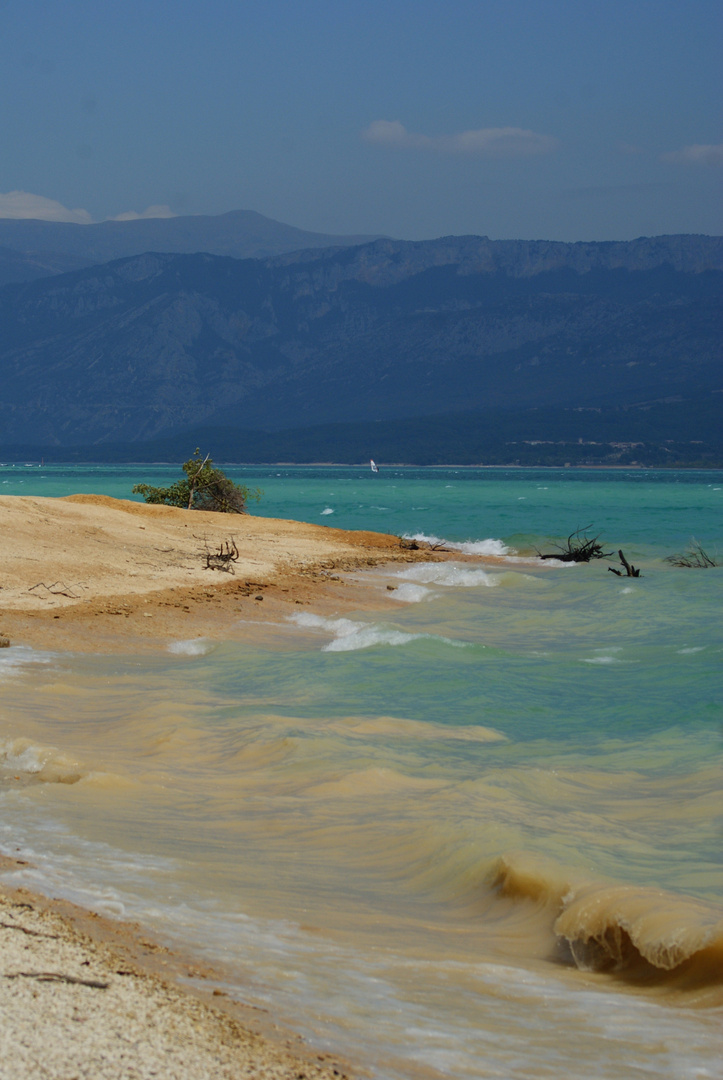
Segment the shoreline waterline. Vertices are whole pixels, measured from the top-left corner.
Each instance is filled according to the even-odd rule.
[[[644,569],[640,582],[614,580],[605,566],[562,567],[517,561],[522,544],[482,508],[478,525],[456,524],[456,541],[486,548],[488,557],[454,552],[388,563],[373,551],[374,564],[295,575],[306,604],[259,589],[218,604],[201,585],[194,603],[167,609],[178,635],[164,632],[159,603],[150,618],[120,608],[93,616],[84,652],[6,651],[0,797],[5,838],[16,838],[41,869],[20,871],[15,881],[36,889],[44,876],[50,892],[143,925],[169,943],[181,943],[211,969],[229,964],[228,979],[316,1046],[341,1048],[377,1076],[448,1075],[538,1075],[540,1059],[564,1077],[575,1075],[565,1044],[582,1047],[596,1079],[641,1067],[652,1051],[665,1077],[710,1072],[717,996],[714,934],[720,891],[714,819],[720,791],[720,749],[713,709],[719,655],[713,613],[720,572],[677,571],[629,541],[646,528],[640,509],[619,538]],[[549,493],[524,485],[499,489],[503,513],[545,498]],[[415,486],[414,506],[450,506],[449,488]],[[446,537],[453,530],[440,517],[406,527],[408,535]],[[107,650],[94,626],[128,628],[121,648]],[[48,633],[60,630],[73,605],[64,598],[62,619],[43,617]],[[184,632],[190,616],[210,633]],[[315,503],[342,512],[338,496]],[[687,948],[701,953],[702,965],[685,960]],[[465,491],[466,506],[481,490]]]
[[[88,577],[86,536],[74,534],[79,521],[52,514],[59,501],[11,496],[2,499],[5,550],[11,547],[7,533],[15,533],[16,547],[8,552],[14,574],[12,589],[4,589],[1,630],[12,643],[2,659],[13,660],[20,651],[20,664],[57,659],[72,653],[145,652],[197,656],[199,642],[260,637],[266,627],[273,634],[279,619],[288,618],[290,608],[310,604],[313,595],[315,610],[339,610],[347,607],[382,606],[356,581],[352,597],[348,595],[348,574],[363,567],[443,559],[442,555],[399,548],[398,538],[370,535],[342,537],[342,550],[328,550],[327,535],[339,530],[318,530],[293,523],[279,523],[309,537],[307,545],[277,569],[266,567],[248,580],[249,567],[241,566],[243,582],[212,571],[201,585],[189,567],[202,562],[201,544],[195,542],[193,555],[186,554],[185,570],[194,581],[161,589],[154,579],[135,584],[134,594],[120,594],[103,582],[98,590],[79,580]],[[42,890],[44,871],[27,859],[21,847],[5,845],[0,860],[0,904],[10,911],[10,926],[30,935],[50,936],[44,929],[23,929],[17,911],[33,911],[41,926],[49,919],[53,937],[72,943],[84,957],[111,941],[120,952],[103,958],[111,964],[122,962],[128,976],[173,984],[183,998],[197,998],[209,1012],[204,1021],[211,1030],[211,1041],[236,1039],[242,1065],[246,1032],[269,1044],[259,1052],[265,1076],[297,1076],[301,1066],[309,1076],[347,1076],[349,1064],[304,1046],[299,1035],[281,1030],[272,1018],[260,1024],[259,1005],[246,1005],[228,989],[229,973],[194,956],[179,955],[179,941],[163,943],[158,930],[103,917],[94,905],[84,907],[11,882],[35,870]],[[43,577],[54,578],[59,573],[80,582],[74,585],[60,579],[32,595],[36,553],[18,534],[18,513],[8,515],[9,510],[39,514],[53,536],[42,552]],[[184,512],[167,514],[134,503],[126,506],[104,496],[85,495],[67,500],[95,511],[130,512],[142,521],[159,517],[185,518]],[[220,997],[231,1019],[242,1024],[242,1033],[215,1032]],[[72,784],[79,778],[74,768],[64,773],[56,764],[33,775]],[[116,536],[105,522],[79,522],[96,535],[105,523],[109,542],[126,549],[125,535]],[[76,1054],[92,1059],[96,1048],[91,1039],[70,1048],[70,1059]],[[201,515],[220,537],[228,531],[217,515]],[[118,616],[155,619],[132,629],[118,622]],[[278,543],[273,524],[264,520],[265,540]],[[70,549],[73,556],[59,567],[53,561]],[[5,760],[16,761],[7,743],[2,749]],[[22,1022],[13,1038],[27,1039]],[[102,998],[94,1003],[102,1012],[106,1007]],[[32,1065],[25,1064],[28,1078],[34,1075]],[[180,1021],[184,1010],[174,998]],[[215,988],[204,992],[200,980]],[[6,1034],[13,1030],[9,1019]]]
[[[130,1071],[141,1080],[160,1075],[190,1080],[210,1070],[214,1076],[233,1078],[253,1068],[255,1075],[282,1080],[295,1080],[301,1073],[313,1080],[328,1080],[352,1076],[350,1063],[306,1045],[298,1035],[282,1029],[266,1011],[246,1004],[222,990],[223,974],[149,937],[142,926],[109,918],[60,898],[53,898],[1,881],[0,886],[0,983],[5,1039],[12,1041],[15,1066],[26,1080],[40,1080],[52,1068],[68,1072],[92,1066],[95,1076],[112,1078]],[[16,856],[0,855],[0,873],[3,877],[28,865]]]

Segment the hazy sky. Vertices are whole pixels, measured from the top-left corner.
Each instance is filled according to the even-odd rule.
[[[346,0],[119,0],[0,0],[0,216],[46,216],[87,222],[132,213],[214,214],[249,208],[302,228],[335,233],[382,233],[409,239],[455,234],[562,239],[623,239],[663,233],[722,233],[723,125],[723,0]]]

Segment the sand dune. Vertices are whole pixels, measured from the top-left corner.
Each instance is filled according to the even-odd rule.
[[[438,558],[429,551],[409,551],[397,537],[367,532],[353,532],[285,520],[184,510],[90,495],[78,495],[62,498],[0,496],[0,634],[14,643],[88,651],[152,647],[161,639],[229,635],[233,618],[258,618],[262,608],[267,619],[281,606],[308,603],[310,592],[322,603],[321,592],[343,604],[345,588],[338,573],[392,561]],[[222,569],[208,569],[207,557],[233,544],[238,555]]]

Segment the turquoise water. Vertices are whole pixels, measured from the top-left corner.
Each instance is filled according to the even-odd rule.
[[[158,655],[100,657],[7,650],[1,660],[0,841],[6,851],[21,846],[37,865],[18,879],[151,926],[218,965],[226,988],[269,1008],[319,1044],[342,1048],[378,1076],[580,1077],[636,1076],[701,1077],[718,1075],[722,961],[721,570],[676,569],[663,560],[696,537],[711,555],[723,555],[723,474],[554,470],[365,469],[228,468],[233,478],[264,490],[259,514],[443,539],[480,553],[480,561],[400,566],[354,575],[375,603],[334,615],[305,606],[263,634],[238,624],[227,641],[160,642]],[[0,493],[52,496],[88,490],[127,498],[134,481],[166,482],[178,473],[165,467],[4,467],[0,468]],[[640,579],[615,578],[604,560],[585,566],[544,565],[533,557],[586,525],[643,569]]]
[[[262,501],[249,507],[256,514],[394,534],[419,532],[461,540],[478,538],[481,525],[489,536],[516,538],[563,537],[576,528],[591,524],[611,544],[639,545],[668,553],[686,545],[692,535],[711,543],[721,543],[721,500],[723,473],[716,471],[629,470],[383,468],[377,476],[362,467],[292,467],[224,466],[232,480],[263,491]],[[166,465],[64,466],[0,465],[0,494],[60,496],[76,493],[102,493],[117,498],[143,499],[132,495],[132,487],[140,481],[161,486],[178,479],[180,468]]]

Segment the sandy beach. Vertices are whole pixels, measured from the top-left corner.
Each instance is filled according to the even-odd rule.
[[[75,1077],[102,1080],[161,1078],[171,1080],[253,1077],[328,1080],[349,1076],[347,1066],[331,1055],[313,1052],[296,1036],[282,1033],[264,1011],[227,999],[220,990],[207,993],[180,988],[180,979],[205,979],[206,971],[144,937],[139,927],[108,920],[66,902],[37,896],[25,890],[0,889],[0,1076],[13,1080],[70,1080]],[[15,860],[3,857],[0,868],[11,869]]]
[[[11,496],[0,498],[0,644],[99,652],[160,650],[171,641],[194,637],[227,638],[255,623],[280,618],[314,599],[315,610],[364,604],[363,590],[349,585],[341,573],[393,562],[445,557],[430,550],[412,550],[394,536],[340,530],[287,521],[180,510],[82,494],[62,499]],[[144,937],[140,928],[110,921],[67,903],[4,887],[0,889],[0,1007],[3,1016],[1,1077],[13,1080],[138,1077],[182,1078],[223,1077],[340,1077],[349,1067],[305,1048],[298,1037],[276,1030],[271,1017],[226,997],[190,993],[178,980],[205,977],[198,967]],[[4,855],[0,870],[22,866],[22,851]],[[215,553],[232,551],[233,559],[214,560]]]
[[[0,496],[0,636],[13,643],[78,651],[106,652],[157,649],[160,642],[201,636],[217,639],[235,634],[233,622],[282,617],[294,606],[310,603],[340,606],[365,603],[357,588],[353,599],[341,573],[399,561],[410,562],[445,557],[428,549],[413,550],[397,537],[368,532],[356,532],[268,518],[189,511],[91,495],[76,495],[65,498]],[[231,549],[233,557],[214,570],[206,564],[222,562],[215,556]]]

